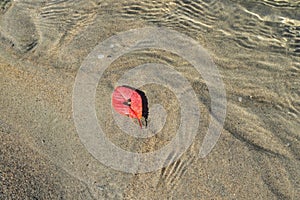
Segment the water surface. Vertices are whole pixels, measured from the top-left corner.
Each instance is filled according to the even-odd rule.
[[[6,0],[0,2],[0,85],[0,136],[1,140],[0,169],[0,199],[21,198],[58,199],[211,199],[299,199],[300,195],[300,142],[300,122],[299,118],[300,106],[300,2],[293,0],[270,1],[204,0],[117,1],[111,0],[91,0],[87,1],[73,0],[30,1],[26,0],[12,1]],[[179,107],[174,94],[167,89],[156,85],[151,85],[141,88],[148,95],[149,103],[161,103],[168,113],[165,129],[155,137],[140,141],[129,137],[115,130],[115,123],[104,114],[109,113],[110,93],[119,77],[132,67],[148,62],[156,62],[172,66],[183,74],[190,83],[197,94],[202,120],[196,140],[186,152],[177,161],[158,171],[144,174],[130,174],[113,170],[97,161],[86,149],[81,142],[76,131],[72,117],[72,92],[76,73],[84,59],[95,46],[104,40],[120,32],[147,26],[157,26],[166,27],[184,34],[199,42],[208,52],[217,66],[224,82],[227,95],[227,114],[221,137],[212,152],[204,159],[198,158],[198,152],[209,122],[210,97],[204,80],[186,60],[169,52],[152,49],[133,52],[119,58],[109,67],[97,89],[96,107],[99,121],[105,128],[108,138],[123,149],[140,152],[145,152],[159,149],[171,140],[179,123]]]

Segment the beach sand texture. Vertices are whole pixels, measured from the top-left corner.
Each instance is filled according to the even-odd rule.
[[[233,1],[203,1],[168,0],[148,1],[87,0],[37,1],[24,0],[16,1],[5,0],[0,2],[0,181],[0,199],[296,199],[300,198],[300,2],[291,0],[273,1],[269,0]],[[188,150],[175,162],[157,171],[141,174],[132,174],[114,170],[102,164],[90,154],[80,140],[73,121],[72,104],[72,92],[77,71],[85,58],[93,48],[104,40],[120,32],[146,26],[159,26],[166,27],[191,37],[205,48],[218,68],[225,86],[227,105],[227,113],[221,136],[211,153],[203,159],[198,157],[199,149],[209,124],[210,96],[204,80],[188,61],[179,56],[166,51],[151,49],[131,52],[114,61],[105,72],[96,90],[96,110],[99,123],[111,141],[118,146],[128,151],[147,152],[159,149],[165,145],[173,138],[180,123],[180,109],[175,96],[170,90],[155,84],[146,85],[139,89],[146,93],[150,105],[160,103],[168,113],[165,126],[155,137],[139,140],[122,133],[114,122],[110,109],[110,97],[117,81],[125,72],[133,67],[147,62],[167,64],[182,74],[190,83],[197,96],[201,117],[201,122],[196,138]]]

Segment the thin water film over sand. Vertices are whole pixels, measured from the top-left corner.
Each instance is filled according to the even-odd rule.
[[[119,1],[115,0],[52,0],[48,1],[34,0],[5,0],[0,2],[0,156],[0,199],[198,199],[300,199],[300,193],[300,54],[300,2],[295,0],[278,1],[198,0]],[[78,74],[88,75],[85,84],[95,82],[93,106],[96,119],[107,140],[124,151],[144,155],[160,150],[173,141],[182,125],[182,115],[189,107],[181,107],[181,98],[162,81],[176,88],[179,78],[169,79],[156,69],[152,77],[142,74],[138,78],[161,77],[160,82],[153,82],[137,88],[147,95],[149,110],[147,123],[150,128],[146,130],[146,122],[142,120],[143,130],[152,137],[135,137],[123,131],[111,106],[111,94],[125,74],[149,63],[157,63],[181,74],[188,86],[179,87],[184,95],[192,92],[196,108],[189,111],[190,123],[185,123],[184,130],[196,130],[195,135],[180,135],[178,142],[192,141],[187,149],[176,149],[163,155],[163,167],[143,173],[140,159],[119,164],[122,170],[127,163],[134,167],[128,172],[116,169],[109,164],[121,154],[108,154],[105,163],[96,157],[108,150],[98,146],[91,149],[87,146],[84,139],[78,132],[74,96]],[[149,38],[153,41],[161,41],[170,47],[185,46],[182,38],[189,37],[192,44],[199,45],[206,51],[196,57],[194,50],[180,54],[165,48],[154,48],[156,43],[146,42],[135,43],[125,37],[129,30],[136,30],[137,38]],[[212,150],[205,158],[199,157],[199,152],[211,124],[215,119],[215,124],[222,124],[221,134]],[[209,77],[218,78],[223,82],[226,95],[226,103],[215,104],[211,93],[214,89],[219,92],[224,91],[216,84],[210,84],[204,73]],[[181,35],[174,39],[169,34],[164,38],[142,31],[145,26],[171,30]],[[109,64],[102,73],[82,67],[88,58],[92,58],[90,65],[98,69],[105,64]],[[197,70],[196,58],[205,58],[208,53],[211,60],[201,65],[206,70],[202,73]],[[214,104],[227,109],[223,125],[214,109]],[[140,127],[135,119],[121,118],[132,127]],[[103,53],[94,55],[95,47],[99,46]],[[212,61],[217,68],[218,74],[212,72]],[[114,44],[104,43],[113,37]],[[169,71],[171,77],[176,77],[174,71]],[[86,123],[87,129],[95,125]],[[225,96],[220,95],[218,101]],[[200,112],[199,117],[194,111]],[[119,53],[124,48],[124,54]]]

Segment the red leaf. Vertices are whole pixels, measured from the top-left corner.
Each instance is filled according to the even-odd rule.
[[[118,86],[114,91],[112,95],[112,104],[115,110],[119,113],[123,115],[129,116],[131,118],[137,118],[142,129],[142,125],[140,120],[142,117],[142,99],[139,93],[134,90],[134,89],[124,86]]]

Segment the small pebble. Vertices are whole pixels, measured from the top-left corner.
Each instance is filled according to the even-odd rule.
[[[242,102],[242,97],[238,97],[238,101],[241,102]]]
[[[99,54],[98,57],[98,59],[100,59],[104,58],[104,55],[103,54]]]

